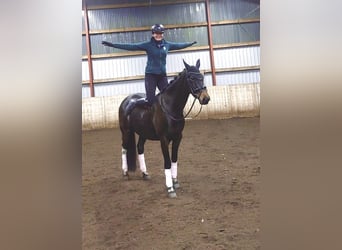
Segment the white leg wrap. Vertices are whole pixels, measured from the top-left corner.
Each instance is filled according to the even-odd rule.
[[[172,178],[176,179],[177,177],[177,162],[171,162],[171,172]]]
[[[165,169],[165,171],[166,185],[169,189],[169,187],[173,187],[172,179],[171,174],[171,169]]]
[[[143,173],[147,173],[145,172],[147,171],[145,161],[144,154],[139,154],[138,157],[140,169]]]
[[[122,149],[122,169],[125,174],[128,170],[127,159],[127,154],[126,156],[127,151],[126,149]]]

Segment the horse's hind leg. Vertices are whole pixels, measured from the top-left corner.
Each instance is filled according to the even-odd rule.
[[[126,150],[123,146],[122,148],[122,166],[123,176],[127,176],[128,178],[128,172],[127,157],[127,148]]]
[[[134,132],[132,131],[121,129],[122,135],[122,167],[123,175],[128,178],[128,171],[130,171],[134,172],[136,168],[136,156],[135,139]]]
[[[144,145],[146,141],[146,139],[140,136],[139,137],[137,145],[138,154],[138,158],[140,169],[142,173],[143,179],[145,180],[149,180],[150,178],[150,177],[147,171],[144,155]]]
[[[127,155],[127,144],[125,143],[126,139],[125,141],[125,136],[126,135],[122,134],[122,142],[123,140],[122,145],[122,170],[123,176],[129,177],[128,176],[128,172]]]

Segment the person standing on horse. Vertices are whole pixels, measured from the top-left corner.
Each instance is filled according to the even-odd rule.
[[[151,27],[152,35],[150,41],[138,43],[111,43],[106,41],[102,41],[102,45],[116,48],[133,51],[146,51],[147,55],[147,62],[145,70],[145,83],[146,99],[144,98],[138,99],[134,104],[146,104],[151,106],[156,99],[155,94],[157,86],[160,92],[168,85],[168,83],[166,72],[166,58],[169,51],[182,49],[193,45],[197,43],[196,41],[192,42],[178,43],[166,41],[163,37],[165,29],[162,24],[156,24]]]

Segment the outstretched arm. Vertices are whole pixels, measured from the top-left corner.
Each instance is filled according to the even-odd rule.
[[[191,46],[197,43],[195,40],[194,42],[182,43],[178,43],[168,42],[170,46],[169,50],[176,50],[186,48]]]
[[[145,46],[143,45],[146,43],[137,43],[127,44],[115,43],[111,43],[106,41],[102,41],[102,44],[105,46],[112,47],[120,49],[128,50],[133,51],[141,50],[145,50]]]

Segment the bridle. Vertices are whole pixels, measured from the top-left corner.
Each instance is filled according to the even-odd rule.
[[[186,79],[188,86],[190,89],[190,91],[194,98],[194,100],[189,110],[184,117],[179,118],[175,118],[172,114],[171,115],[168,111],[164,106],[163,103],[163,99],[161,95],[161,99],[160,97],[161,102],[160,104],[162,109],[165,114],[173,120],[175,121],[179,121],[185,119],[190,113],[191,112],[196,100],[199,99],[199,96],[197,96],[197,93],[207,88],[205,86],[197,87],[196,86],[195,81],[199,79],[198,77],[193,77],[194,73],[196,75],[200,75],[201,78],[202,76],[203,75],[199,72],[188,72],[185,68],[186,74]],[[198,116],[202,109],[202,104],[201,107],[199,111],[193,118],[195,118]],[[187,74],[190,73],[191,73],[191,75]]]
[[[192,74],[190,75],[187,71],[187,75],[186,77],[189,84],[188,85],[190,89],[191,94],[196,98],[194,99],[198,99],[199,98],[195,95],[199,92],[206,88],[205,86],[197,87],[196,84],[194,84],[196,80],[204,80],[198,78],[202,78],[202,74],[199,72],[188,72]],[[200,75],[200,77],[193,77],[193,75]]]

